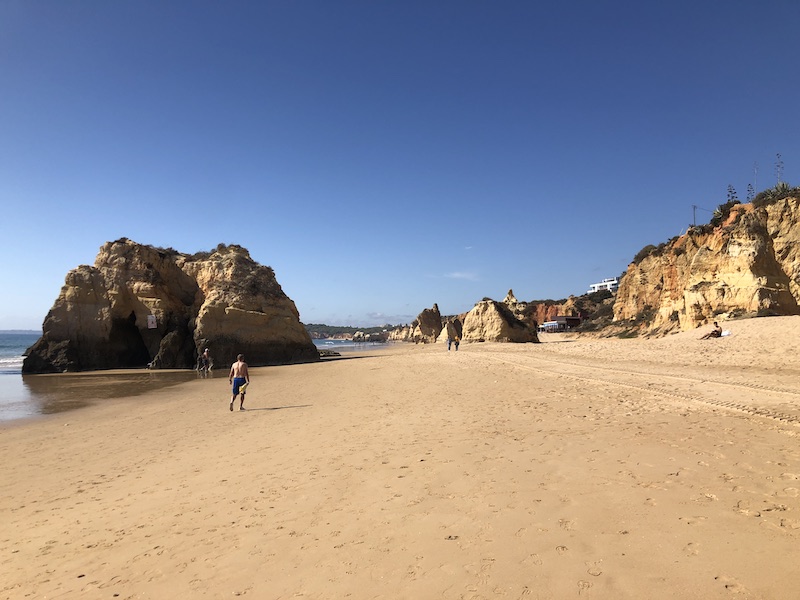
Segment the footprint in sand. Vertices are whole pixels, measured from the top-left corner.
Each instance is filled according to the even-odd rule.
[[[701,503],[712,502],[718,500],[717,495],[710,493],[702,493],[692,497],[693,502]]]
[[[583,580],[579,580],[577,583],[578,589],[578,594],[580,595],[585,592],[586,592],[592,587],[592,583],[588,581]]]
[[[745,500],[740,500],[742,501],[738,501],[735,509],[737,513],[747,516],[761,517],[761,512],[752,508],[749,501]]]
[[[780,520],[780,527],[793,530],[800,529],[800,521],[789,519],[784,518]]]
[[[602,574],[602,570],[600,567],[602,560],[594,561],[584,563],[590,568],[587,569],[587,573],[595,577],[596,577]]]
[[[684,548],[684,553],[688,556],[697,556],[700,552],[700,544],[695,542],[689,542]]]
[[[724,575],[722,576],[716,576],[715,580],[723,585],[728,590],[735,593],[746,593],[747,589],[743,586],[736,580],[733,578]]]
[[[526,559],[522,560],[524,564],[531,564],[539,566],[543,565],[542,564],[542,559],[537,553],[530,554]]]
[[[568,552],[568,548],[565,546],[558,546],[557,545],[556,550],[559,555],[563,555]]]
[[[565,519],[559,519],[559,524],[561,528],[567,531],[572,531],[574,528],[574,521],[569,520]]]

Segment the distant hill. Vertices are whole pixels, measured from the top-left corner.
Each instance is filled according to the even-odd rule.
[[[385,330],[395,329],[397,326],[387,324],[382,326],[373,327],[336,326],[321,324],[304,324],[305,327],[312,339],[341,338],[350,338],[357,332],[361,332],[365,334],[370,334],[379,333]]]
[[[13,329],[10,330],[0,330],[0,334],[13,334],[17,335],[21,334],[30,335],[37,335],[42,336],[42,330],[35,330]]]

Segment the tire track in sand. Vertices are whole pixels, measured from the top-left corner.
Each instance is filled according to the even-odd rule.
[[[681,400],[714,406],[776,421],[780,423],[796,425],[800,424],[800,415],[794,415],[763,407],[749,405],[739,402],[702,397],[698,394],[684,393],[652,384],[654,383],[640,384],[629,381],[623,382],[615,379],[580,375],[551,368],[526,364],[487,353],[482,355],[491,360],[522,369],[554,376],[561,376],[584,382],[620,387]],[[782,394],[787,394],[800,397],[800,391],[796,391],[753,383],[738,383],[701,378],[686,377],[672,374],[663,374],[645,373],[604,366],[597,366],[560,361],[531,355],[531,360],[570,368],[598,370],[608,374],[621,375],[631,378],[639,378],[646,377],[650,380],[665,379],[676,379],[684,383],[710,384],[752,391],[765,391]]]

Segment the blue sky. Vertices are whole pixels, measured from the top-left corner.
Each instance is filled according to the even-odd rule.
[[[521,301],[583,294],[592,282],[622,273],[640,248],[685,232],[697,204],[697,221],[706,223],[732,184],[743,201],[751,182],[760,190],[776,184],[776,154],[781,153],[784,181],[800,185],[799,89],[797,35],[800,3],[792,1],[669,2],[399,1],[284,1],[0,0],[0,188],[3,258],[0,262],[0,329],[40,327],[70,268],[93,262],[101,244],[121,237],[191,253],[225,243],[243,245],[261,264],[270,265],[305,322],[361,326],[407,322],[435,302],[445,315],[467,311],[483,297],[502,299],[510,287]]]

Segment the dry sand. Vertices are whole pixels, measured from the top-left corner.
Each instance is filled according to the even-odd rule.
[[[797,599],[800,587],[800,316],[724,323],[734,334],[719,340],[698,341],[703,330],[655,340],[604,340],[545,335],[541,345],[463,344],[457,353],[441,346],[399,346],[379,353],[316,364],[254,369],[245,412],[229,412],[226,373],[25,423],[0,427],[0,598],[454,598],[605,598]]]

